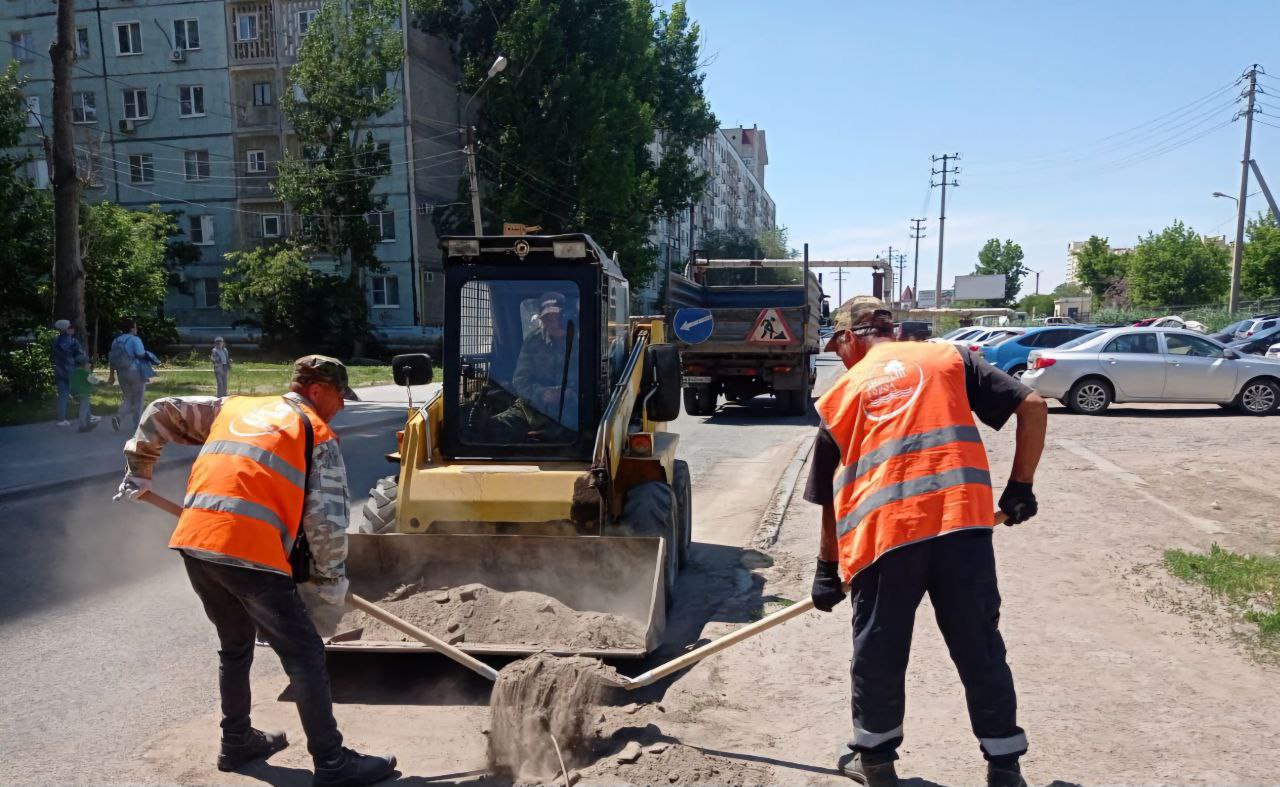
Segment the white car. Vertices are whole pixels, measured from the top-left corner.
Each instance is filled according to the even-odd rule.
[[[1237,341],[1246,339],[1258,332],[1280,325],[1280,317],[1266,317],[1245,321],[1236,331],[1234,337]]]
[[[945,342],[964,347],[969,347],[980,344],[990,339],[1009,335],[1013,333],[1019,333],[1026,330],[1022,328],[992,327],[972,327],[964,332],[958,333],[952,332],[933,341]]]
[[[1269,358],[1280,359],[1280,342],[1271,346],[1266,353],[1265,357]]]

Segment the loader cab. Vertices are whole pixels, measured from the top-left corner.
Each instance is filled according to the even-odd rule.
[[[617,265],[585,234],[552,236],[445,237],[443,241],[446,296],[445,326],[442,353],[444,406],[440,446],[449,459],[589,460],[600,418],[627,356],[627,285]]]

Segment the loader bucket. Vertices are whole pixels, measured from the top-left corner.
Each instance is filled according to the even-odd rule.
[[[404,585],[417,582],[428,588],[458,588],[475,582],[504,593],[527,591],[551,597],[575,612],[596,612],[616,615],[631,621],[643,635],[630,647],[602,647],[555,640],[558,635],[552,626],[531,638],[527,633],[517,641],[504,640],[500,623],[478,641],[459,641],[456,646],[473,655],[524,656],[543,651],[555,654],[616,658],[638,658],[657,647],[665,629],[664,566],[663,539],[630,537],[418,534],[350,534],[347,569],[351,592],[375,602]],[[424,652],[432,649],[416,642],[366,640],[361,630],[341,630],[325,644],[328,651],[390,652]],[[449,632],[425,626],[431,633],[444,639]]]

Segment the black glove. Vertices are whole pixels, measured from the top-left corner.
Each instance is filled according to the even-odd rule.
[[[829,612],[846,597],[839,573],[837,562],[818,558],[815,575],[812,586],[811,595],[816,608],[825,612]]]
[[[1038,512],[1038,505],[1030,483],[1019,482],[1010,480],[999,500],[999,508],[1007,517],[1005,525],[1013,525],[1023,522],[1035,516]]]

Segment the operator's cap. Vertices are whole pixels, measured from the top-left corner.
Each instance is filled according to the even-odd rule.
[[[219,336],[214,339],[215,344],[216,343],[225,343],[225,341],[223,337]]]
[[[833,320],[833,332],[823,349],[824,353],[834,351],[838,334],[843,331],[849,331],[860,334],[889,333],[893,328],[893,319],[891,311],[875,303],[855,303],[850,308],[837,310]]]
[[[565,304],[565,299],[562,294],[555,292],[545,292],[540,297],[540,303],[539,316],[543,315],[562,312]]]
[[[65,319],[61,319],[53,322],[53,327],[57,330],[62,331],[66,331],[71,325],[70,321]]]
[[[339,390],[346,400],[359,400],[356,395],[349,386],[347,369],[341,361],[331,357],[320,355],[309,355],[295,360],[293,380],[302,384],[321,383],[328,384]]]

